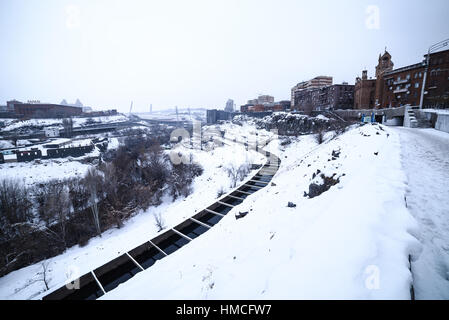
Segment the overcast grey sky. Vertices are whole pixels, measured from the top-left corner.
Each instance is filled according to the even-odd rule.
[[[154,109],[174,107],[224,107],[226,100],[232,97],[238,106],[260,93],[275,95],[275,100],[290,99],[290,88],[298,82],[320,75],[334,76],[334,83],[353,82],[365,67],[373,75],[378,56],[387,46],[396,67],[418,62],[431,44],[449,37],[449,0],[414,1],[410,0],[368,1],[302,0],[156,0],[137,1],[93,0],[0,0],[0,105],[10,99],[35,100],[58,103],[64,98],[71,102],[78,98],[87,106],[111,108],[127,111],[132,99],[135,111],[147,111],[151,102]]]

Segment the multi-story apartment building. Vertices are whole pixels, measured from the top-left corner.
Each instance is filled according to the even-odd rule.
[[[329,76],[318,76],[310,80],[301,82],[294,86],[291,90],[291,110],[296,109],[296,106],[300,105],[300,101],[295,101],[295,96],[298,96],[300,100],[301,99],[305,96],[309,96],[308,95],[307,93],[298,93],[301,91],[308,90],[312,90],[332,85],[333,83],[333,78]]]
[[[349,109],[353,108],[354,102],[354,85],[350,85],[346,82],[341,84],[337,84],[313,88],[298,90],[294,93],[293,98],[295,100],[294,109],[306,112],[315,111],[334,110]]]
[[[396,107],[409,104],[415,106],[419,105],[424,71],[424,66],[421,62],[417,64],[412,65],[387,72],[383,74],[382,81],[378,82],[382,93],[381,100],[376,104],[376,108],[383,108]]]
[[[386,108],[408,105],[418,106],[420,102],[426,64],[427,55],[424,56],[424,61],[397,69],[393,69],[394,64],[391,60],[391,55],[387,51],[380,57],[376,68],[376,80],[367,79],[366,71],[363,71],[362,79],[358,78],[356,80],[354,99],[354,108],[359,109]],[[427,76],[424,93],[423,107],[449,107],[449,50],[446,50],[430,54]]]

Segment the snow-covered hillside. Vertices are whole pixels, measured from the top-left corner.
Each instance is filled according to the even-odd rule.
[[[312,136],[302,136],[284,148],[273,143],[268,147],[282,159],[281,167],[270,186],[250,196],[240,205],[236,207],[210,231],[103,296],[102,299],[289,299],[295,298],[368,299],[409,299],[412,278],[409,268],[409,255],[417,249],[418,243],[408,232],[417,226],[405,206],[405,177],[401,169],[399,136],[389,129],[378,125],[366,125],[354,128],[322,145],[317,145]],[[312,199],[304,196],[311,182],[319,180],[317,170],[340,181],[321,195]],[[234,213],[249,211],[244,219],[235,220]],[[293,208],[287,207],[288,201],[297,205]]]
[[[55,126],[61,129],[63,128],[63,119],[32,119],[26,120],[4,119],[0,119],[1,121],[5,123],[5,127],[0,130],[1,131],[6,132],[17,129],[25,127],[38,127]],[[129,120],[126,116],[119,114],[121,115],[109,116],[102,116],[89,118],[87,117],[72,117],[74,127],[78,127],[87,125],[91,121],[104,124],[109,123],[114,123],[127,121]]]
[[[178,151],[188,154],[192,154],[194,161],[200,164],[204,169],[204,173],[195,179],[192,186],[193,190],[192,194],[185,198],[179,198],[174,202],[168,196],[160,206],[150,208],[144,212],[138,214],[125,223],[124,227],[120,229],[114,229],[104,232],[102,236],[91,239],[87,245],[83,247],[76,246],[69,249],[63,254],[47,260],[49,263],[50,291],[63,286],[68,277],[74,276],[69,272],[76,272],[81,275],[94,269],[152,238],[159,233],[153,216],[161,214],[166,228],[171,228],[191,216],[196,212],[208,206],[216,200],[218,191],[222,189],[226,192],[230,189],[230,179],[227,174],[225,168],[231,164],[238,166],[245,163],[263,163],[264,157],[254,151],[247,152],[243,146],[236,144],[228,144],[223,147],[219,147],[209,151],[193,150],[180,147]],[[41,262],[28,267],[12,272],[0,279],[0,299],[38,299],[49,292],[43,293],[44,286],[42,282],[33,282],[40,278],[39,274],[42,270]],[[34,174],[38,175],[38,168]],[[51,174],[48,170],[45,174]],[[42,177],[44,182],[46,177]]]

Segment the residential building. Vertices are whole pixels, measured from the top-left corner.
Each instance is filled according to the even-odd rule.
[[[233,113],[222,110],[212,109],[211,110],[207,110],[206,119],[206,120],[208,124],[214,124],[221,120],[225,121],[226,120],[231,120],[232,118],[232,114]]]
[[[412,105],[416,106],[419,105],[424,71],[424,65],[421,63],[416,64],[390,71],[383,74],[382,81],[376,83],[380,86],[379,92],[382,92],[381,101],[375,105],[378,108],[383,108],[398,107],[402,105]]]
[[[60,118],[64,117],[82,115],[82,107],[77,107],[67,106],[55,104],[37,103],[22,103],[18,101],[13,100],[6,103],[9,110],[12,106],[14,112],[18,117],[25,118],[38,118],[53,117]]]
[[[356,80],[354,99],[354,109],[360,109],[387,108],[409,105],[418,106],[420,102],[426,64],[427,55],[424,55],[424,60],[418,63],[395,69],[389,53],[386,50],[384,54],[379,56],[378,64],[376,67],[376,80],[367,79],[366,70],[363,72],[362,79],[358,78]],[[430,53],[428,70],[424,93],[423,108],[429,107],[449,108],[449,50]]]
[[[224,110],[228,112],[234,112],[234,100],[230,99],[229,98],[227,102]]]
[[[248,100],[247,105],[256,105],[261,104],[259,105],[273,104],[274,102],[274,97],[269,95],[259,95],[257,99],[254,99]]]
[[[274,97],[269,95],[260,95],[257,100],[258,100],[258,103],[263,105],[265,104],[269,104],[274,103]]]
[[[304,103],[304,100],[301,100],[310,95],[311,97],[311,93],[297,93],[306,90],[313,90],[329,86],[333,84],[333,78],[328,76],[319,76],[312,79],[305,81],[299,83],[291,89],[291,109],[293,110],[300,109],[299,106]],[[297,101],[295,97],[301,99]]]

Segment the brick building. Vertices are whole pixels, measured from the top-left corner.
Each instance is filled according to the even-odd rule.
[[[389,72],[393,71],[394,64],[391,59],[391,56],[388,51],[385,50],[384,54],[382,55],[379,54],[378,63],[376,67],[376,79],[375,100],[374,104],[375,108],[381,107],[383,99],[383,92],[384,94],[383,87],[384,75]]]
[[[30,103],[23,103],[18,101],[12,100],[14,101],[8,101],[7,105],[9,109],[13,109],[16,115],[22,118],[60,118],[72,116],[77,116],[82,114],[82,108],[78,107],[60,105],[56,104]]]
[[[415,106],[419,105],[421,93],[424,70],[425,66],[421,63],[412,65],[387,72],[383,75],[382,81],[378,82],[382,93],[382,95],[379,99],[379,103],[376,104],[376,108],[385,108],[398,107],[402,105],[407,105],[407,104]]]
[[[356,78],[354,90],[354,109],[374,109],[374,103],[376,87],[376,79],[368,79],[367,70],[362,70],[362,78],[358,77]]]
[[[296,90],[293,96],[294,102],[294,109],[306,112],[315,111],[333,110],[352,109],[354,104],[354,85],[350,85],[346,83],[336,84],[311,88]]]
[[[244,113],[247,112],[269,112],[284,111],[289,110],[290,106],[290,101],[288,100],[283,100],[283,101],[261,104],[247,104],[243,105],[240,107],[240,111]]]
[[[362,79],[358,78],[356,80],[354,96],[354,109],[360,109],[385,108],[397,107],[407,105],[419,106],[420,102],[427,55],[425,55],[423,61],[418,63],[396,69],[392,69],[394,65],[391,59],[391,55],[386,51],[380,58],[376,67],[376,80],[367,79],[366,71],[363,71]],[[449,50],[446,50],[430,54],[427,78],[425,86],[423,104],[424,108],[428,107],[449,108]]]
[[[329,76],[318,76],[310,80],[301,82],[294,86],[291,90],[291,109],[293,110],[298,108],[296,107],[302,104],[300,103],[304,103],[304,98],[312,95],[309,93],[300,93],[306,90],[312,91],[316,89],[332,85],[333,83],[333,78]],[[302,101],[296,101],[294,97],[298,97]]]

